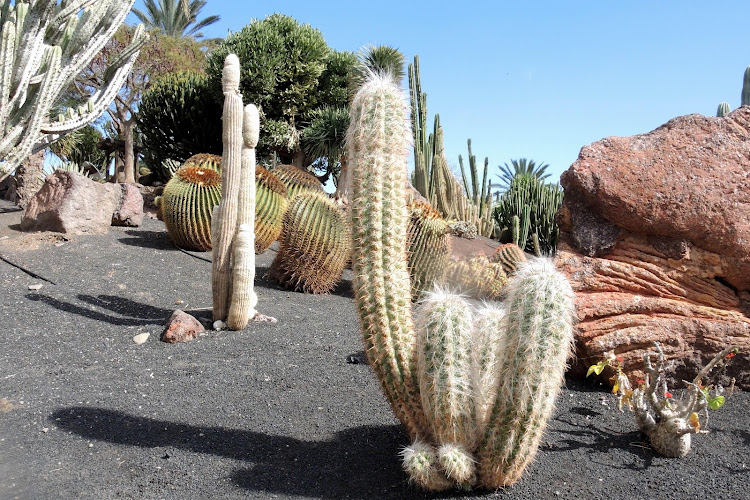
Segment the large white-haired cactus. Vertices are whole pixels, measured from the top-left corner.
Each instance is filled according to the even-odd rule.
[[[90,98],[75,110],[70,109],[66,116],[50,117],[50,111],[85,66],[97,55],[124,20],[133,4],[133,0],[36,0],[18,1],[2,0],[0,9],[0,177],[7,175],[29,155],[43,148],[56,139],[92,122],[101,115],[116,95],[126,78],[147,36],[141,24],[136,30],[132,42],[107,69],[104,75],[105,82]]]
[[[407,430],[413,443],[403,452],[403,466],[413,481],[428,490],[477,486],[493,489],[515,483],[533,458],[560,387],[572,345],[573,293],[567,280],[548,259],[537,259],[522,266],[509,283],[507,303],[478,306],[461,297],[441,290],[428,294],[412,315],[410,287],[406,255],[406,231],[408,220],[406,202],[408,130],[405,99],[400,89],[389,78],[374,74],[353,99],[347,144],[352,182],[353,255],[354,287],[368,359],[394,411]]]

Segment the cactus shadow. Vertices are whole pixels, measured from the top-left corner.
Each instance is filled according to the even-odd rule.
[[[408,484],[397,458],[400,449],[407,444],[407,438],[399,425],[361,426],[339,431],[328,440],[308,441],[286,436],[270,435],[257,431],[193,425],[132,415],[118,410],[83,406],[72,406],[57,410],[48,417],[49,421],[60,429],[86,438],[114,444],[144,448],[165,448],[165,458],[176,449],[238,461],[244,465],[231,473],[231,480],[241,489],[268,493],[332,499],[419,498],[419,493]]]
[[[44,303],[58,310],[118,326],[142,326],[154,324],[164,324],[173,311],[137,302],[123,297],[108,295],[102,295],[94,296],[82,294],[76,295],[77,299],[83,303],[105,310],[104,312],[83,305],[65,301],[45,294],[31,293],[26,295],[26,299]]]
[[[178,250],[165,230],[161,231],[135,230],[127,230],[122,233],[127,236],[118,237],[119,242],[125,245],[158,250]]]

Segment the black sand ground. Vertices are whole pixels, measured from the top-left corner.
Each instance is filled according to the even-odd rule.
[[[242,332],[210,332],[187,344],[169,345],[157,340],[173,308],[200,309],[210,306],[210,264],[173,249],[160,221],[148,220],[138,229],[113,229],[104,236],[75,236],[65,242],[49,234],[24,235],[14,228],[21,216],[8,204],[0,204],[0,255],[56,283],[52,285],[0,261],[0,499],[113,499],[351,498],[356,499],[431,498],[409,485],[398,463],[398,452],[407,442],[367,365],[346,363],[347,356],[362,350],[349,281],[328,297],[285,292],[262,278],[256,281],[260,312],[279,318],[278,324],[257,324]],[[520,484],[499,492],[449,493],[441,498],[492,498],[647,499],[748,498],[750,487],[750,396],[736,393],[721,410],[712,413],[709,434],[696,436],[691,454],[683,459],[659,458],[647,447],[630,414],[618,412],[612,396],[593,382],[568,381],[534,465]],[[271,250],[258,258],[258,276],[262,276],[275,255]],[[146,343],[137,346],[131,338],[144,331],[152,334]]]

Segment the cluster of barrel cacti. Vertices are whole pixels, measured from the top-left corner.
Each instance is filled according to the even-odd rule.
[[[403,452],[403,466],[413,481],[429,490],[479,486],[492,489],[517,482],[534,455],[559,390],[572,342],[572,287],[548,259],[536,259],[520,267],[510,281],[506,306],[491,305],[477,309],[462,297],[441,291],[428,295],[412,317],[410,278],[406,258],[409,213],[404,201],[407,164],[405,154],[409,141],[405,102],[400,89],[388,77],[374,75],[359,91],[353,100],[346,146],[352,174],[352,203],[353,239],[358,242],[352,253],[355,295],[368,359],[392,408],[414,442]]]
[[[322,185],[318,179],[310,173],[302,170],[292,165],[279,165],[272,169],[273,174],[286,186],[288,193],[288,198],[290,202],[298,193],[309,191],[320,193],[324,192]]]

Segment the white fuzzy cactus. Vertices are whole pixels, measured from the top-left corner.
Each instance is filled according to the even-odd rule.
[[[132,42],[106,70],[104,84],[84,103],[75,110],[70,109],[67,115],[50,118],[50,111],[81,71],[104,46],[124,20],[133,4],[133,0],[35,0],[12,2],[3,0],[0,7],[0,178],[6,176],[29,155],[44,148],[51,142],[92,122],[101,115],[119,91],[147,37],[141,24],[136,30]]]

